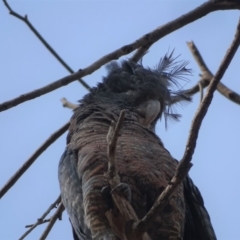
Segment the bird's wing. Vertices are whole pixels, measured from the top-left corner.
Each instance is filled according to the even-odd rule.
[[[69,146],[63,154],[59,166],[59,179],[62,198],[63,203],[68,213],[73,229],[73,235],[75,240],[90,240],[94,239],[103,240],[118,240],[119,238],[113,233],[105,215],[107,210],[106,202],[101,191],[103,187],[107,185],[106,181],[103,174],[106,170],[105,158],[102,166],[101,156],[98,156],[95,152],[91,150],[91,145],[89,149],[83,148],[76,151],[71,150]]]
[[[204,206],[204,202],[202,198],[201,194],[189,176],[188,175],[184,181],[184,194],[186,206],[186,218],[185,227],[184,240],[215,240],[217,239],[213,229],[209,215],[205,207]]]
[[[73,229],[73,235],[75,240],[92,240],[90,232],[86,227],[84,223],[83,207],[82,202],[83,197],[82,196],[82,188],[81,179],[78,177],[76,169],[77,157],[77,153],[68,149],[63,153],[60,161],[59,166],[58,172],[61,192],[62,200],[65,207],[69,215],[70,219]]]

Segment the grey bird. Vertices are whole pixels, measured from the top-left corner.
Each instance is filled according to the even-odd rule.
[[[105,175],[108,169],[107,146],[106,138],[111,121],[117,121],[121,110],[125,109],[125,117],[116,149],[116,159],[121,182],[125,189],[126,197],[130,202],[139,219],[144,217],[174,175],[178,163],[165,148],[161,140],[155,133],[155,127],[158,120],[164,118],[166,127],[169,119],[178,120],[180,116],[173,111],[173,106],[192,100],[180,87],[179,80],[184,80],[191,72],[187,67],[187,61],[178,61],[171,52],[163,57],[155,68],[145,68],[141,62],[137,63],[127,60],[120,63],[112,62],[107,67],[108,75],[81,100],[79,106],[75,110],[70,122],[66,148],[60,160],[58,172],[62,201],[68,213],[73,230],[73,236],[75,240],[118,240],[123,238],[112,229],[106,217],[105,213],[114,207],[109,189],[109,185]],[[204,206],[202,197],[198,189],[188,175],[183,183],[176,189],[169,203],[161,214],[160,213],[152,223],[147,233],[152,240],[167,240],[171,239],[186,240],[215,240],[216,238],[208,213]]]

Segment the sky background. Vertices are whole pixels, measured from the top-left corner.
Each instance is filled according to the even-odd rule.
[[[132,42],[147,33],[200,5],[204,1],[142,1],[52,1],[27,1],[8,1],[12,8],[21,15],[27,14],[31,22],[47,41],[74,70],[86,67],[104,55],[124,45]],[[239,240],[240,214],[240,193],[239,188],[240,148],[239,133],[240,107],[216,92],[213,102],[203,122],[193,159],[193,166],[190,175],[201,192],[219,240]],[[62,107],[60,100],[63,96],[74,103],[88,92],[77,81],[52,92],[0,113],[0,188],[36,149],[54,132],[67,122],[72,115],[72,111]],[[8,11],[1,1],[0,6],[0,51],[1,73],[0,102],[6,101],[25,93],[46,85],[69,74],[48,51],[23,22],[8,14]],[[0,220],[1,226],[0,239],[7,240],[18,239],[25,231],[25,225],[34,223],[59,195],[57,172],[59,160],[64,150],[66,134],[64,134],[39,157],[31,167],[0,201]],[[165,37],[153,45],[143,61],[145,66],[153,67],[167,51],[174,48],[176,55],[181,54],[181,59],[190,61],[189,67],[194,70],[189,82],[182,82],[184,88],[189,88],[198,82],[200,71],[186,45],[186,41],[194,41],[211,71],[215,73],[232,40],[240,14],[236,10],[215,12]],[[158,124],[157,133],[173,156],[178,159],[182,157],[193,116],[199,104],[199,94],[195,94],[192,103],[178,110],[183,116],[180,122],[171,124],[166,132],[163,121]],[[227,86],[239,93],[240,55],[239,49],[236,55],[222,80]],[[51,240],[62,239],[71,239],[71,231],[66,212],[64,212],[62,221],[57,222],[47,239]],[[83,79],[91,86],[95,86],[107,72],[104,67]],[[45,224],[36,228],[26,239],[39,239],[46,226]]]

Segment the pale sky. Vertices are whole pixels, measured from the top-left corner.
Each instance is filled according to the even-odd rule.
[[[58,0],[36,1],[13,0],[8,2],[13,9],[22,15],[27,14],[31,22],[48,42],[71,67],[76,71],[89,65],[104,55],[135,40],[158,27],[200,5],[203,1],[183,1],[179,0],[163,1],[113,1],[62,1]],[[240,149],[239,136],[240,107],[216,92],[214,99],[201,128],[190,175],[202,194],[218,239],[223,240],[239,240],[240,193],[239,188]],[[0,141],[1,145],[0,172],[0,188],[23,163],[51,134],[68,121],[72,114],[70,110],[62,107],[60,100],[64,96],[74,103],[88,92],[77,82],[68,85],[34,100],[26,102],[0,114]],[[0,6],[0,23],[1,42],[0,46],[1,76],[0,102],[6,101],[55,81],[69,74],[38,40],[24,23],[10,15],[1,1]],[[14,186],[0,201],[0,220],[1,224],[0,239],[7,240],[17,239],[26,231],[25,225],[34,223],[57,197],[59,193],[59,188],[57,175],[58,163],[65,147],[65,134],[48,148]],[[177,55],[181,54],[180,59],[189,60],[193,73],[187,84],[183,82],[184,88],[189,88],[199,80],[200,71],[186,45],[186,41],[194,41],[211,71],[215,73],[233,38],[240,13],[235,10],[215,12],[165,37],[151,47],[150,51],[144,58],[143,62],[145,66],[153,67],[167,51],[174,48]],[[158,124],[157,133],[173,156],[178,159],[182,157],[193,116],[199,104],[199,94],[195,94],[192,104],[178,110],[183,116],[180,122],[171,124],[166,132],[163,121]],[[238,50],[222,81],[230,88],[240,93],[239,73],[240,52]],[[62,220],[57,222],[47,239],[52,240],[72,239],[70,225],[65,211]],[[84,79],[91,86],[95,86],[106,73],[105,68],[102,68]],[[38,240],[47,225],[43,224],[35,229],[26,239]]]

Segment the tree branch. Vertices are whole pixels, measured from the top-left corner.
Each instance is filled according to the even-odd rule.
[[[152,44],[170,33],[200,18],[212,12],[219,10],[240,9],[240,2],[232,2],[228,1],[224,2],[219,2],[215,3],[211,1],[207,1],[207,2],[198,7],[193,10],[158,28],[151,32],[146,34],[142,37],[130,44],[124,46],[104,56],[89,66],[77,72],[49,84],[43,87],[28,93],[22,95],[14,99],[5,102],[0,105],[0,111],[3,111],[15,106],[24,102],[35,98],[50,92],[68,84],[84,76],[91,74],[105,64],[112,60],[117,59],[122,56],[126,55],[139,48],[143,46],[148,44]]]
[[[209,82],[207,80],[200,78],[202,79],[199,79],[198,83],[189,89],[185,90],[185,94],[190,95],[190,96],[195,94],[199,92],[200,91],[199,87],[199,83],[200,81],[203,89],[209,85]]]
[[[69,122],[68,122],[55,132],[40,146],[26,162],[19,168],[16,172],[7,182],[0,191],[0,200],[6,193],[18,180],[25,172],[34,162],[49,146],[59,138],[62,134],[66,132],[69,126]]]
[[[116,123],[112,121],[112,122],[107,135],[107,142],[108,146],[107,151],[108,161],[109,159],[108,168],[108,176],[112,179],[110,180],[115,179],[117,180],[115,188],[120,182],[118,174],[117,166],[115,158],[115,154],[116,150],[118,137],[120,136],[120,133],[119,133],[123,123],[125,115],[125,111],[123,110],[122,110],[119,117],[117,124]]]
[[[25,228],[31,228],[32,231],[32,228],[34,228],[38,225],[44,224],[45,223],[50,222],[51,218],[49,218],[47,219],[41,220],[41,219],[34,224],[30,224],[25,226]],[[20,240],[22,238],[18,239]],[[23,237],[22,239],[24,239]]]
[[[58,196],[58,197],[49,207],[37,221],[35,224],[33,224],[25,226],[27,228],[31,228],[23,234],[19,239],[19,240],[23,240],[31,231],[39,225],[47,222],[50,222],[51,218],[49,219],[45,219],[48,214],[49,214],[51,210],[55,208],[60,204],[61,200],[61,195]]]
[[[236,33],[232,43],[227,52],[215,76],[211,81],[208,87],[205,97],[204,97],[201,105],[196,114],[194,118],[189,137],[187,142],[187,146],[182,160],[184,162],[190,162],[195,148],[199,130],[203,119],[205,115],[212,100],[214,92],[216,89],[225,72],[234,56],[239,46],[240,40],[240,19],[237,26],[237,28]]]
[[[62,202],[61,201],[60,205],[59,205],[57,210],[53,216],[52,216],[50,221],[40,238],[39,240],[45,240],[47,237],[52,228],[57,220],[57,219],[61,220],[61,217],[62,213],[64,210],[65,209]]]
[[[240,19],[237,26],[236,33],[232,43],[225,56],[215,76],[211,81],[208,87],[206,94],[201,103],[197,111],[192,123],[189,136],[184,154],[182,159],[179,163],[177,170],[169,185],[165,189],[158,198],[150,210],[142,220],[135,224],[133,226],[136,232],[142,232],[147,231],[153,220],[159,212],[161,212],[169,201],[171,196],[174,191],[186,176],[188,172],[192,165],[191,160],[195,149],[199,131],[203,120],[212,101],[214,92],[223,76],[238,48],[240,43]]]
[[[28,19],[27,15],[23,16],[22,16],[14,11],[12,9],[6,0],[3,0],[4,3],[8,10],[11,15],[24,22],[36,36],[49,51],[62,65],[64,67],[71,73],[74,73],[73,69],[70,68],[70,67],[58,54],[46,41],[41,35],[35,28]],[[78,79],[79,82],[88,90],[90,90],[90,86],[83,80],[82,79]]]
[[[131,60],[134,62],[138,62],[142,57],[143,59],[143,56],[147,53],[149,48],[150,48],[153,43],[148,43],[148,44],[141,46],[143,47],[138,48],[136,52],[135,52],[131,58]]]
[[[201,75],[202,79],[200,81],[203,88],[209,85],[210,82],[213,77],[213,75],[212,73],[207,66],[202,57],[199,51],[193,41],[189,42],[187,42],[187,44],[194,58],[199,66],[200,69],[202,73]],[[229,88],[225,85],[223,83],[219,82],[217,89],[221,94],[230,100],[238,104],[240,104],[240,95]],[[199,87],[197,85],[186,91],[188,93],[186,94],[191,94],[191,95],[195,93],[199,90]]]
[[[74,104],[70,102],[65,98],[62,98],[61,101],[63,105],[63,107],[68,107],[66,108],[74,109],[78,107],[78,105],[76,104]]]

